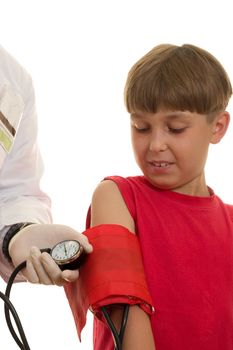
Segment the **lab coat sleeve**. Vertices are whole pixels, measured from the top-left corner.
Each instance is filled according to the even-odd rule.
[[[1,152],[0,177],[0,274],[2,278],[7,279],[12,269],[2,254],[2,242],[8,227],[19,222],[50,223],[52,221],[50,209],[50,198],[40,189],[40,181],[43,174],[43,164],[37,141],[37,119],[33,84],[31,78],[25,70],[19,65],[11,57],[7,57],[4,62],[0,62],[2,65],[0,69],[5,69],[4,83],[11,92],[11,96],[16,96],[20,101],[20,118],[16,128],[16,132],[11,149],[6,152],[0,144]]]

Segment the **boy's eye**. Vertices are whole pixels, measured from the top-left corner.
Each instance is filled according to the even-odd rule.
[[[170,133],[178,134],[184,132],[186,128],[187,127],[177,128],[172,128],[170,127],[168,128]]]
[[[140,133],[147,132],[149,129],[149,127],[145,126],[140,126],[136,124],[132,124],[132,126],[136,131]]]
[[[136,126],[136,131],[140,133],[143,133],[148,131],[150,129],[148,128],[137,128]]]

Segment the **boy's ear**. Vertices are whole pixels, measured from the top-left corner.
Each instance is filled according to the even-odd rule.
[[[228,128],[230,120],[230,114],[226,111],[219,113],[215,118],[212,125],[212,133],[211,142],[212,144],[216,144],[221,141],[222,138],[225,134]]]

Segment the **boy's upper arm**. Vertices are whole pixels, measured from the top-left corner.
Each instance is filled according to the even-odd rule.
[[[102,224],[118,224],[124,226],[130,230],[131,232],[135,232],[135,227],[134,222],[130,214],[123,198],[117,186],[113,181],[109,180],[105,180],[99,184],[93,194],[91,206],[91,226],[94,226]]]

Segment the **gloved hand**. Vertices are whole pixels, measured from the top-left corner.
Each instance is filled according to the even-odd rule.
[[[26,267],[22,272],[25,278],[32,283],[38,283],[47,285],[54,284],[61,286],[68,282],[73,282],[79,277],[79,270],[67,270],[61,271],[60,269],[49,254],[44,252],[42,254],[39,249],[47,248],[51,248],[60,241],[67,239],[75,239],[83,246],[86,253],[91,253],[93,249],[89,243],[87,237],[68,226],[56,224],[34,224],[24,228],[11,239],[9,246],[9,253],[12,259],[12,261],[15,267],[19,265],[22,262],[26,260],[27,263]]]

